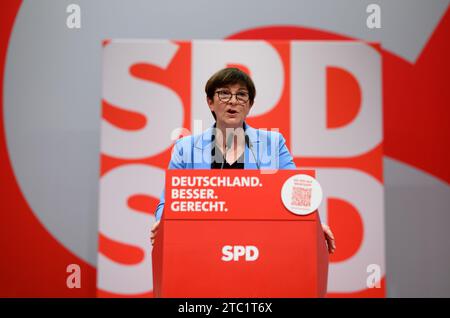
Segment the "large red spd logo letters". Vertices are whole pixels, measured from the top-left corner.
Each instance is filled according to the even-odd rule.
[[[328,286],[329,296],[385,296],[384,206],[382,168],[382,108],[381,55],[376,45],[353,41],[272,41],[254,40],[182,41],[143,40],[127,41],[112,40],[104,42],[101,143],[100,209],[97,295],[152,295],[151,248],[149,241],[149,230],[154,221],[153,213],[164,185],[164,172],[168,164],[173,143],[181,135],[200,133],[214,123],[207,105],[203,86],[213,73],[226,66],[237,66],[250,74],[255,83],[257,91],[255,102],[247,121],[252,127],[279,130],[284,136],[298,168],[317,168],[317,178],[323,189],[323,202],[319,209],[322,221],[330,224],[336,235],[337,251],[331,258]],[[223,261],[257,261],[257,246],[223,246]],[[378,274],[376,288],[368,283],[375,267]]]

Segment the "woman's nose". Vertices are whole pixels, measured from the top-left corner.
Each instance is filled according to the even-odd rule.
[[[234,104],[238,103],[238,102],[237,98],[235,94],[233,94],[230,99],[229,102],[229,103]]]

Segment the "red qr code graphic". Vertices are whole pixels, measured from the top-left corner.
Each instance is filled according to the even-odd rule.
[[[311,189],[307,189],[302,187],[293,187],[292,195],[291,200],[291,205],[297,206],[310,207],[311,207]]]

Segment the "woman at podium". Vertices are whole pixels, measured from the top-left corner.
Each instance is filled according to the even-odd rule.
[[[225,68],[212,75],[205,85],[206,101],[216,123],[202,134],[187,136],[176,141],[168,169],[268,169],[272,170],[283,169],[296,169],[293,159],[286,145],[284,137],[277,131],[271,131],[253,128],[244,121],[253,106],[256,93],[255,85],[250,77],[244,72],[236,68]],[[156,221],[151,231],[151,242],[153,243],[163,211],[165,201],[163,192],[155,213]],[[330,254],[335,251],[335,242],[333,234],[326,224],[322,225]]]

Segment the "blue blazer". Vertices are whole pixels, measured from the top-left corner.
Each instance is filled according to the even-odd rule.
[[[258,164],[261,169],[296,169],[293,159],[286,145],[285,140],[281,133],[253,128],[244,123],[245,132],[253,146],[253,153],[246,144],[244,154],[244,169],[258,169]],[[176,141],[168,169],[211,169],[211,152],[214,142],[212,138],[214,126],[207,129],[204,133],[197,135],[184,137]],[[165,202],[165,192],[163,189],[155,214],[157,222],[161,219]]]

